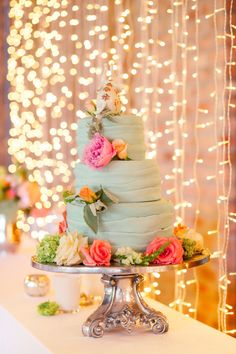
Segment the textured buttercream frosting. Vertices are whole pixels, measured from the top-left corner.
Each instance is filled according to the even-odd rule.
[[[83,219],[83,206],[75,202],[67,205],[67,220],[69,227],[69,231],[73,231],[78,230],[88,236],[90,241],[94,239],[104,239],[110,242],[114,248],[121,247],[125,247],[129,246],[138,251],[144,251],[148,243],[156,236],[168,236],[172,235],[173,212],[173,207],[170,202],[163,200],[157,200],[159,201],[136,203],[120,203],[111,205],[108,209],[100,214],[99,219],[99,231],[97,235],[87,226]]]
[[[124,161],[114,160],[102,169],[93,169],[81,162],[76,164],[74,171],[75,175],[75,179],[76,191],[79,192],[82,187],[87,186],[96,192],[102,187],[118,198],[118,204],[112,204],[103,212],[99,214],[99,222],[98,233],[96,234],[88,227],[84,220],[83,213],[83,206],[75,201],[67,206],[67,220],[69,231],[77,231],[89,237],[90,242],[95,239],[103,239],[109,241],[113,248],[124,247],[130,247],[137,251],[144,251],[147,245],[157,236],[172,236],[173,228],[172,228],[174,213],[173,207],[171,203],[161,198],[161,194],[160,187],[161,183],[159,170],[156,161],[152,160],[145,160],[145,148],[143,124],[141,118],[133,115],[123,115],[110,118],[103,118],[102,122],[103,126],[103,130],[102,134],[111,141],[115,139],[123,139],[128,145],[128,157],[132,160]],[[81,160],[85,145],[89,143],[89,123],[91,123],[91,118],[83,118],[79,123],[77,137],[79,156]]]
[[[133,115],[123,115],[121,116],[114,116],[110,118],[103,118],[103,130],[102,134],[109,140],[120,139],[124,140],[128,145],[128,155],[130,159],[135,160],[145,160],[145,152],[144,131],[142,119],[140,117]],[[85,145],[90,141],[89,134],[89,125],[91,122],[91,118],[84,118],[79,121],[78,129],[77,134],[77,142],[78,146],[79,158],[82,158],[83,152]]]
[[[76,179],[76,190],[79,191],[85,184],[95,191],[99,190],[101,185],[107,189],[119,199],[119,202],[140,202],[157,200],[161,198],[160,189],[160,174],[156,162],[153,160],[144,160],[142,161],[112,161],[105,167],[99,170],[93,169],[85,164],[79,163],[76,166],[74,171]]]

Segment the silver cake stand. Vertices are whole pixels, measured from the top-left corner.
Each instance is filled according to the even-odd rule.
[[[160,334],[168,331],[168,323],[166,317],[160,312],[148,306],[142,297],[138,287],[143,280],[143,274],[147,273],[160,272],[193,268],[204,264],[208,262],[210,257],[205,255],[200,255],[178,265],[152,266],[129,266],[113,265],[109,267],[66,266],[58,266],[54,264],[46,264],[38,263],[35,257],[32,257],[32,266],[37,269],[50,272],[74,274],[102,274],[101,280],[104,284],[104,297],[102,303],[98,308],[86,321],[83,325],[82,330],[84,336],[98,338],[103,336],[104,332],[116,328],[123,328],[129,332],[135,327],[145,326],[151,329],[153,333]]]

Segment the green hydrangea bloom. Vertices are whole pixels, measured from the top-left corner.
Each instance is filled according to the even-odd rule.
[[[39,314],[45,316],[50,316],[54,315],[58,312],[59,308],[59,306],[56,302],[46,301],[48,302],[44,302],[38,305],[37,309]]]
[[[189,258],[193,257],[196,252],[196,242],[193,240],[186,238],[182,238],[182,246],[184,250],[184,254],[183,256],[184,260],[191,259]]]
[[[59,245],[59,241],[60,239],[59,235],[55,234],[57,235],[46,235],[41,241],[38,245],[36,251],[36,257],[38,262],[43,263],[50,263],[54,262],[54,261],[56,254],[57,249]]]

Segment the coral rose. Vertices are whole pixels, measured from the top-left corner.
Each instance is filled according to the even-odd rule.
[[[96,266],[96,263],[90,255],[89,250],[87,247],[80,247],[79,251],[81,255],[83,260],[83,264],[86,266]]]
[[[65,220],[63,220],[59,222],[58,228],[58,232],[60,235],[65,233],[67,229],[67,224]]]
[[[112,141],[112,145],[113,147],[116,151],[118,158],[124,160],[127,158],[127,144],[121,139],[116,139]]]
[[[65,233],[67,229],[68,225],[67,224],[67,213],[65,210],[63,213],[63,220],[59,222],[58,228],[58,232],[60,235]]]
[[[85,147],[83,155],[83,162],[93,168],[97,169],[102,168],[107,165],[116,154],[116,152],[111,143],[103,136],[102,137],[99,133],[95,133],[90,143],[87,145]]]
[[[109,243],[109,242],[101,240],[94,240],[93,243],[90,248],[90,255],[92,258],[96,263],[96,265],[100,266],[105,265],[103,266],[108,266],[110,265],[111,253],[111,246]]]
[[[82,187],[79,193],[80,198],[84,200],[85,202],[89,203],[93,203],[98,199],[95,193],[96,192],[94,192],[87,186],[83,186],[85,187]]]
[[[150,255],[156,251],[167,242],[170,242],[168,246],[165,249],[153,262],[155,264],[161,265],[170,264],[178,264],[182,262],[183,260],[183,255],[184,251],[183,250],[181,241],[174,237],[164,238],[166,237],[157,237],[147,246],[146,251],[146,255]]]

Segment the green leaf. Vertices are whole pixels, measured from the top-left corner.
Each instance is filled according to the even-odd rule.
[[[115,155],[112,159],[114,162],[114,160],[123,161],[132,161],[132,159],[127,156],[125,159],[121,159],[117,156],[119,155]]]
[[[158,258],[160,254],[164,252],[165,249],[169,246],[170,242],[171,241],[168,241],[162,245],[158,250],[154,252],[150,255],[147,255],[143,256],[142,263],[140,264],[144,265],[148,265],[148,264],[153,262],[156,258]]]
[[[97,200],[100,199],[103,193],[103,191],[102,187],[95,193],[97,197]]]
[[[89,116],[94,117],[95,117],[95,113],[94,112],[90,112],[86,110],[85,109],[85,114],[86,112]]]
[[[196,242],[193,240],[187,238],[183,238],[182,241],[182,246],[184,250],[184,257],[183,255],[184,260],[187,260],[193,257],[196,253]]]
[[[63,194],[63,198],[67,198],[66,197],[74,195],[74,193],[72,191],[67,190],[63,191],[63,192],[62,196]]]
[[[52,316],[56,314],[59,310],[59,306],[56,302],[46,301],[48,302],[44,302],[38,305],[37,309],[39,314],[45,316]]]
[[[112,203],[118,203],[119,201],[117,197],[116,197],[111,193],[107,190],[106,189],[102,189],[103,192],[100,199],[101,199],[101,200],[104,204],[108,205]]]
[[[82,204],[87,203],[81,199],[79,195],[80,194],[74,194],[73,192],[69,191],[64,191],[63,194],[64,203],[66,204],[71,203],[76,200],[76,202]]]
[[[115,254],[114,259],[124,260],[127,259],[127,256],[125,255],[116,255]]]
[[[114,117],[118,116],[121,112],[113,113],[108,109],[104,109],[102,113],[103,118],[105,118],[109,120],[114,122],[113,116]]]
[[[94,233],[97,233],[98,229],[98,216],[94,216],[91,210],[89,205],[85,205],[84,208],[84,219],[86,223]]]
[[[75,198],[75,196],[73,192],[67,190],[63,192],[62,197],[63,195],[63,199],[65,203],[66,204],[72,202]]]

